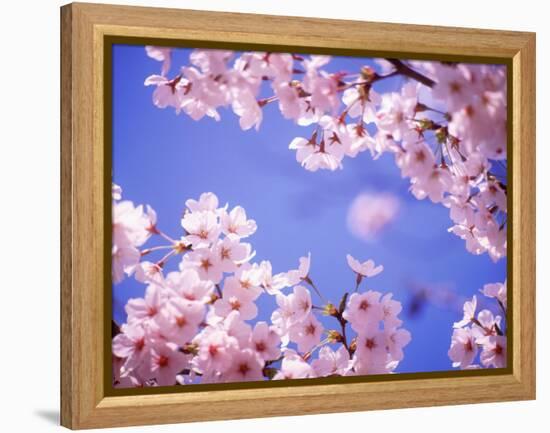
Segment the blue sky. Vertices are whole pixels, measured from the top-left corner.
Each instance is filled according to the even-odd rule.
[[[393,294],[405,307],[401,316],[412,335],[412,341],[405,349],[405,357],[397,372],[451,370],[447,355],[453,322],[461,318],[460,304],[464,297],[472,297],[485,283],[505,281],[507,264],[504,259],[494,264],[487,255],[475,256],[467,252],[461,239],[447,232],[450,222],[447,209],[428,200],[418,201],[408,191],[409,181],[402,178],[391,156],[385,155],[375,162],[366,151],[353,159],[347,158],[341,171],[309,172],[300,167],[288,145],[295,136],[311,136],[311,128],[300,127],[282,118],[275,103],[264,108],[264,119],[259,131],[241,131],[237,117],[229,110],[219,110],[223,120],[217,122],[208,118],[195,122],[184,114],[177,116],[172,108],[163,110],[154,106],[151,99],[153,88],[142,85],[146,76],[160,72],[160,63],[147,57],[142,46],[114,45],[113,50],[113,180],[123,188],[123,197],[137,204],[149,204],[157,211],[159,228],[173,237],[181,236],[180,216],[187,198],[197,198],[202,192],[211,191],[230,206],[241,205],[258,224],[258,231],[249,239],[257,253],[256,260],[270,260],[276,273],[297,267],[299,257],[312,252],[311,277],[326,297],[337,303],[345,291],[353,290],[355,280],[344,259],[348,253],[363,261],[370,258],[384,265],[384,273],[368,281],[368,288]],[[365,192],[389,192],[401,198],[401,206],[397,219],[374,242],[366,243],[354,237],[346,226],[347,209],[356,195]],[[409,314],[412,288],[425,286],[440,287],[458,296],[450,307],[428,304],[417,314]],[[115,320],[120,323],[125,321],[124,305],[129,298],[143,295],[144,286],[130,278],[113,288],[113,312]],[[363,64],[375,65],[370,59],[334,57],[328,70],[358,70]],[[260,310],[259,320],[268,320],[274,305],[273,299],[263,295],[258,303]],[[171,74],[180,66],[188,63],[189,50],[176,50]],[[401,84],[400,78],[383,81],[375,90],[382,92],[397,89]],[[335,326],[334,319],[324,318],[325,327]],[[174,261],[166,269],[175,269],[178,264]]]

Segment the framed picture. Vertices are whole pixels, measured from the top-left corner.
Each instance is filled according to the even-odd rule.
[[[62,6],[61,149],[62,237],[61,423],[69,429],[530,399],[535,396],[535,35],[527,33],[86,4]]]

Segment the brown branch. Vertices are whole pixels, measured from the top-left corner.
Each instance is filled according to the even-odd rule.
[[[395,68],[398,73],[413,79],[429,87],[433,87],[436,83],[435,81],[428,77],[416,71],[408,66],[400,60],[396,59],[392,59],[388,58],[389,59],[385,59],[390,62]]]

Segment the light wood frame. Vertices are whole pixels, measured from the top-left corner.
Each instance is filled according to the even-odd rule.
[[[300,18],[87,4],[76,3],[61,7],[61,93],[62,101],[61,126],[61,424],[72,429],[99,427],[335,412],[527,399],[535,399],[535,35],[531,33]],[[104,199],[103,58],[105,36],[126,36],[260,44],[361,50],[441,57],[451,55],[498,58],[512,66],[511,147],[511,183],[513,194],[511,205],[512,251],[509,256],[513,269],[508,281],[512,300],[512,367],[509,374],[485,376],[430,378],[396,381],[391,378],[377,382],[279,387],[128,396],[106,396],[104,386],[104,274],[103,239],[106,203]]]

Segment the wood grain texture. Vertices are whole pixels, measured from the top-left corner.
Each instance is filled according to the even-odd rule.
[[[535,398],[535,35],[529,33],[298,18],[85,4],[73,4],[62,7],[61,153],[61,424],[72,429],[84,428],[348,411],[528,399]],[[104,159],[103,140],[103,45],[105,36],[122,36],[279,45],[306,49],[325,48],[366,50],[445,58],[453,55],[483,57],[513,61],[512,200],[511,222],[513,238],[509,260],[513,262],[512,295],[513,333],[513,374],[496,376],[462,377],[329,385],[213,391],[120,397],[106,397],[103,386],[104,332],[103,304],[103,236],[105,232],[104,213],[111,206],[103,200]]]

